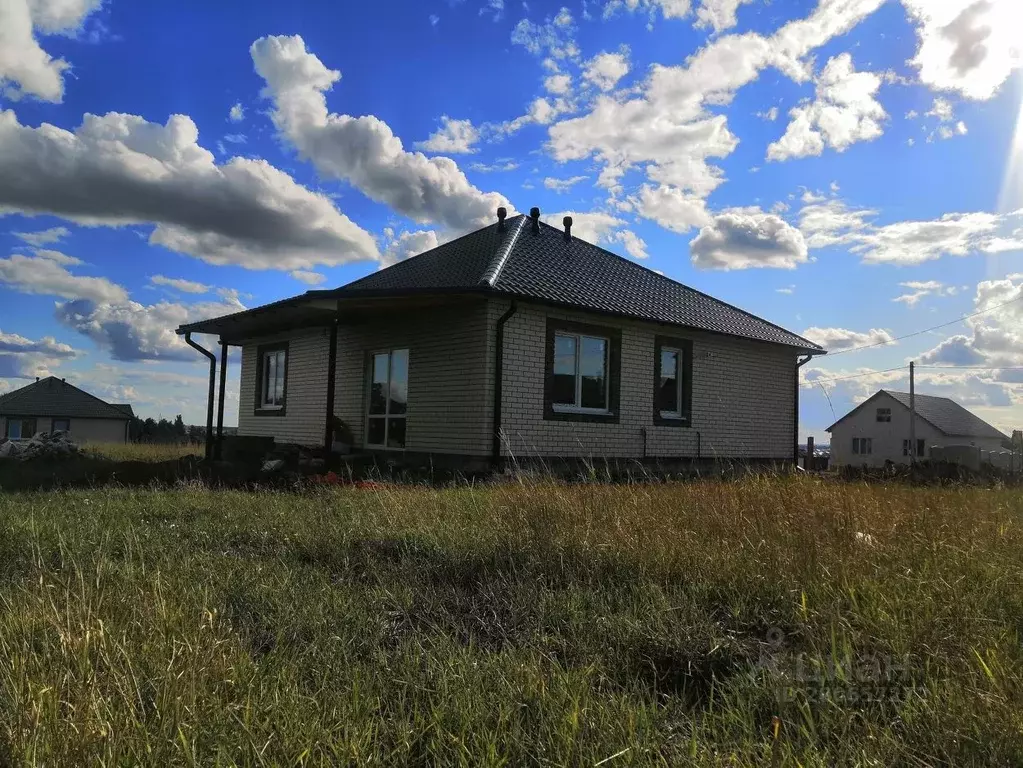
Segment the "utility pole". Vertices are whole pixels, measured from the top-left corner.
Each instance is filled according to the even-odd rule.
[[[912,465],[916,463],[916,428],[915,389],[915,362],[911,361],[909,366],[910,374],[910,443],[909,447],[910,463]]]

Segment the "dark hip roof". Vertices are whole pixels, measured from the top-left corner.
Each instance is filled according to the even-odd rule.
[[[915,409],[918,417],[926,421],[947,436],[955,437],[1008,439],[1006,435],[971,412],[950,398],[919,394],[915,394]],[[880,396],[887,395],[909,410],[910,406],[910,393],[880,390],[825,430],[831,432],[836,426]]]
[[[515,297],[591,311],[690,328],[789,346],[814,355],[825,352],[821,346],[767,321],[668,278],[577,237],[566,239],[562,230],[539,222],[539,233],[533,233],[530,218],[520,214],[507,220],[503,231],[497,222],[334,290],[308,291],[301,299],[339,299],[438,293],[471,293]],[[219,332],[208,322],[180,326],[178,332],[194,331]]]
[[[97,418],[127,420],[134,416],[130,405],[112,405],[60,379],[51,376],[0,396],[0,415],[32,417],[48,417]]]

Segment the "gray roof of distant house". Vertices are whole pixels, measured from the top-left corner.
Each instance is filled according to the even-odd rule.
[[[134,415],[130,405],[112,405],[58,378],[51,376],[0,396],[0,415],[6,415],[32,417],[42,416],[53,417],[96,418],[128,420]]]
[[[522,214],[507,220],[505,232],[495,223],[332,291],[311,291],[308,295],[336,298],[446,291],[483,291],[724,334],[786,345],[817,354],[824,351],[819,345],[749,313],[682,284],[577,237],[565,239],[563,230],[540,223],[540,234],[533,234],[530,218]]]
[[[915,394],[915,407],[918,417],[926,421],[946,435],[954,437],[989,438],[1007,439],[1006,435],[971,412],[950,398],[919,394]],[[887,394],[909,410],[910,404],[910,393],[881,390],[880,391],[828,428],[829,432],[836,426],[875,398]]]
[[[1006,438],[1002,432],[978,417],[952,399],[927,395],[915,394],[915,408],[918,415],[949,436]],[[906,393],[882,390],[908,408],[910,407],[910,394]]]

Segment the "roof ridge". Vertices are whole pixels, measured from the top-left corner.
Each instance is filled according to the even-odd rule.
[[[511,235],[501,246],[478,282],[478,286],[482,288],[493,288],[497,281],[512,251],[525,224],[526,219],[524,215],[520,215],[518,223]]]

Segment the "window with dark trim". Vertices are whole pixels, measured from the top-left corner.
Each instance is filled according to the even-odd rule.
[[[654,359],[654,375],[653,422],[660,425],[689,426],[691,422],[692,378],[692,344],[691,340],[657,336],[655,340]]]
[[[552,319],[548,319],[546,336],[545,399],[544,418],[550,420],[613,422],[618,421],[621,333],[619,329]]]
[[[257,350],[257,382],[254,414],[262,416],[283,416],[286,412],[288,357],[288,342],[260,345]]]
[[[52,431],[70,431],[70,418],[54,418],[51,425]]]
[[[891,422],[891,408],[876,408],[876,422]]]

